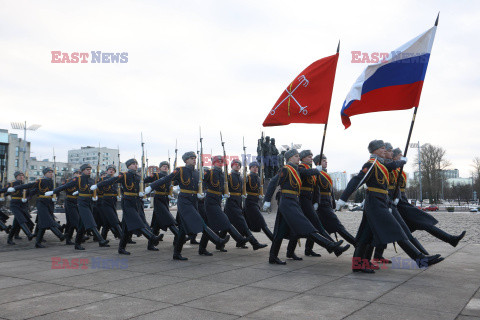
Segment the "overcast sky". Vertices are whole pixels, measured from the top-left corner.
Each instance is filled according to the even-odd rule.
[[[262,122],[281,93],[300,71],[317,59],[334,54],[340,38],[341,48],[333,94],[325,149],[331,171],[357,172],[368,158],[367,145],[371,139],[383,139],[404,149],[413,110],[377,113],[351,117],[352,126],[346,131],[341,123],[340,109],[351,86],[366,65],[352,62],[352,51],[373,52],[390,52],[431,27],[440,10],[440,20],[427,72],[412,140],[444,147],[453,168],[459,168],[461,176],[469,177],[473,156],[480,156],[479,122],[480,82],[479,61],[480,1],[403,1],[399,2],[371,1],[330,2],[310,1],[118,1],[1,1],[0,22],[0,101],[1,107],[0,128],[10,128],[11,121],[25,121],[43,125],[37,132],[29,133],[28,140],[32,142],[32,157],[49,158],[54,145],[59,161],[66,161],[68,149],[89,145],[115,148],[119,145],[122,160],[140,155],[140,132],[143,132],[151,165],[166,159],[168,149],[172,155],[177,137],[179,153],[196,149],[198,129],[202,125],[205,153],[221,153],[219,130],[223,133],[228,154],[241,154],[244,135],[248,153],[255,153]],[[319,154],[323,125],[297,125],[263,128],[266,134],[276,138],[277,145],[297,143]],[[53,64],[51,51],[128,53],[128,63],[106,64],[76,64]],[[407,171],[411,171],[415,149],[410,149]]]

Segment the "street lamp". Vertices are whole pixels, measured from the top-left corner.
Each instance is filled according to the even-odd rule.
[[[26,121],[24,122],[11,122],[11,125],[12,129],[23,130],[24,130],[24,136],[22,152],[23,152],[23,157],[22,170],[25,174],[26,170],[26,160],[27,162],[26,155],[26,130],[35,131],[42,126],[37,124],[30,125],[28,128]]]

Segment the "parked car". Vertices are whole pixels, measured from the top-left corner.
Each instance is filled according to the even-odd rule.
[[[478,208],[470,208],[470,210],[468,211],[473,212],[478,212]]]
[[[151,203],[149,199],[143,199],[144,208],[147,209],[150,207],[150,203]]]
[[[424,208],[423,210],[426,211],[437,211],[439,210],[438,206],[434,205],[430,205],[430,206]]]

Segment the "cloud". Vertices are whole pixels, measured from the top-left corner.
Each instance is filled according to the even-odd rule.
[[[0,127],[8,128],[11,120],[43,124],[39,131],[29,134],[34,154],[48,155],[53,146],[66,158],[66,150],[80,146],[101,144],[113,148],[119,145],[123,157],[140,155],[140,131],[144,134],[150,160],[157,163],[173,152],[175,139],[179,140],[180,153],[196,149],[198,129],[202,125],[206,151],[220,154],[219,130],[225,135],[227,153],[240,154],[243,135],[249,152],[255,151],[263,119],[286,86],[298,72],[317,59],[334,53],[340,38],[341,49],[332,101],[325,151],[329,158],[330,171],[356,172],[368,156],[366,146],[371,139],[380,138],[404,148],[412,114],[411,110],[354,116],[351,128],[344,131],[339,114],[345,96],[365,65],[351,63],[351,51],[374,52],[392,50],[432,26],[437,13],[441,11],[440,22],[425,83],[412,141],[428,142],[445,148],[449,159],[462,175],[469,175],[471,158],[479,155],[480,143],[478,137],[479,72],[476,54],[480,46],[475,40],[479,32],[480,4],[463,1],[452,3],[445,1],[407,1],[392,5],[383,1],[327,3],[315,1],[244,1],[240,2],[210,1],[85,1],[81,3],[51,1],[31,2],[21,1],[5,2],[0,13],[1,45],[0,101],[2,108]],[[281,145],[294,142],[319,152],[323,125],[291,125],[263,130]],[[129,62],[125,64],[50,64],[52,49],[67,52],[128,52]]]

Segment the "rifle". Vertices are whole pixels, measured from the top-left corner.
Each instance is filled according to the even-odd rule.
[[[264,196],[264,155],[263,144],[264,138],[264,134],[262,131],[261,138],[260,148],[261,154],[260,175],[260,188],[259,192],[261,196]]]
[[[223,154],[224,172],[224,194],[227,195],[229,194],[228,181],[228,168],[226,154],[224,145],[225,143],[223,140],[223,139],[221,131],[220,130],[221,143],[223,150]]]
[[[247,179],[247,172],[246,165],[247,167],[246,152],[246,147],[244,141],[244,136],[243,138],[243,154],[244,152],[243,159],[243,180],[242,191],[242,195],[244,195],[244,197],[246,197],[247,193],[246,189]],[[245,198],[244,198],[242,199],[243,205],[244,208],[245,206]]]
[[[121,171],[121,164],[120,157],[119,146],[117,146],[118,154],[118,171],[117,175],[119,175]],[[121,185],[119,182],[117,185],[117,195],[120,196],[121,196]]]
[[[54,172],[53,187],[55,190],[56,186],[57,171],[56,164],[56,158],[54,148],[53,149],[53,163],[54,167],[53,170]],[[53,194],[53,199],[56,199],[56,194]]]
[[[142,150],[141,165],[141,171],[140,188],[139,192],[144,192],[145,185],[144,184],[145,163],[145,161],[144,145],[143,138],[143,133],[141,133],[141,146]],[[145,195],[142,197],[144,198],[147,196]]]
[[[174,168],[175,171],[177,164],[178,146],[178,142],[176,138],[175,151]],[[173,188],[174,184],[172,180],[169,190],[169,195],[172,196],[173,194]],[[169,165],[170,163],[170,155],[169,157]],[[169,169],[169,175],[170,173],[170,168]],[[168,166],[170,167],[170,165]]]
[[[99,144],[97,156],[96,177],[95,180],[95,186],[98,183],[100,174],[100,158],[101,154],[100,149],[100,142]],[[97,190],[98,189],[94,190],[93,196],[94,198],[97,197]]]
[[[25,178],[27,184],[29,179],[28,160],[26,160],[26,161],[26,167]],[[22,195],[22,199],[26,199],[27,197],[26,198],[27,193],[27,189],[24,189]]]
[[[199,133],[200,139],[199,137],[200,145],[200,150],[199,169],[198,167],[199,173],[198,192],[198,193],[203,194],[203,181],[204,177],[203,162],[203,139],[201,133],[201,128],[200,126]]]
[[[171,167],[170,169],[171,165],[171,163],[170,159],[171,161],[169,151],[168,149],[168,161],[169,165],[168,174],[172,173],[171,172]]]

